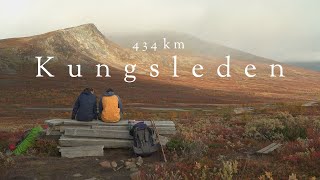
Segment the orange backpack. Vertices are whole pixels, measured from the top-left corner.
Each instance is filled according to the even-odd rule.
[[[102,98],[102,102],[103,110],[101,115],[101,119],[105,122],[118,122],[120,119],[120,110],[118,106],[119,101],[117,96],[115,95],[111,96],[103,96]]]

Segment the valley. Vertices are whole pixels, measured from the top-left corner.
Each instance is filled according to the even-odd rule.
[[[62,104],[71,104],[75,95],[86,86],[90,86],[96,89],[99,94],[109,87],[114,87],[124,99],[131,103],[151,102],[156,104],[179,103],[195,103],[202,104],[211,103],[225,104],[260,103],[296,101],[298,102],[312,100],[319,97],[320,81],[319,72],[298,68],[294,66],[280,63],[215,44],[207,43],[183,34],[165,35],[159,37],[167,37],[170,42],[184,42],[185,50],[165,50],[153,52],[137,52],[108,40],[92,23],[79,26],[55,31],[30,37],[0,40],[0,69],[1,79],[0,84],[7,86],[2,91],[2,95],[7,99],[7,103],[11,101],[25,102],[24,98],[31,99],[39,99],[34,95],[45,92],[49,94],[54,91],[60,92],[55,98],[58,103],[61,97]],[[54,55],[54,59],[43,66],[56,77],[52,78],[46,77],[46,73],[40,68],[43,77],[35,78],[40,66],[34,57],[39,56],[40,54],[43,58],[41,62],[45,62],[46,56]],[[272,69],[271,64],[281,64],[284,77],[271,78]],[[69,72],[68,65],[74,65],[72,69],[73,75],[77,75],[77,65],[81,65],[81,78],[71,78]],[[18,96],[14,98],[7,98],[12,96],[15,89],[21,89],[23,93],[33,92],[31,96]],[[281,75],[281,67],[274,66],[275,77]],[[198,49],[204,46],[208,47],[203,49],[211,53],[199,54]],[[225,76],[230,74],[231,78],[221,78],[217,72],[220,65],[221,75]],[[74,94],[68,101],[64,98],[67,94],[63,91]],[[229,67],[225,56],[230,53],[231,59]],[[100,67],[101,78],[97,72],[97,64],[106,65]],[[148,99],[137,96],[131,96],[131,94],[148,95]],[[146,35],[146,42],[153,41]],[[197,47],[192,53],[190,47]],[[60,104],[50,101],[50,105]],[[125,78],[129,82],[135,83],[126,83]],[[41,103],[45,105],[46,101]],[[251,78],[247,77],[256,75]]]
[[[44,62],[42,60],[42,56],[35,57],[38,61],[37,69],[37,73],[36,77],[39,78],[44,77],[43,72],[49,77],[56,77],[50,73],[44,66],[46,64],[50,61],[55,59],[53,56],[47,56]],[[231,78],[230,70],[231,64],[230,56],[226,56],[227,63],[219,65],[216,71],[218,76],[222,78],[224,77]],[[124,66],[125,76],[124,81],[127,83],[131,83],[135,82],[136,76],[132,74],[135,73],[135,69],[138,68],[136,64],[128,64]],[[70,77],[77,78],[83,77],[81,70],[81,64],[74,65],[70,64],[72,65],[68,65],[68,70]],[[96,77],[103,77],[101,74],[101,67],[104,67],[106,76],[105,74],[104,78],[105,77],[111,78],[110,73],[109,66],[105,64],[96,64],[97,69],[97,73]],[[285,77],[283,71],[283,67],[279,64],[268,65],[271,67],[271,73],[270,77],[277,77],[275,74],[275,67],[279,68],[279,77]],[[155,78],[159,76],[159,64],[151,64],[150,67],[150,77]],[[250,74],[249,71],[256,70],[256,66],[252,64],[248,64],[244,69],[244,73],[248,78],[252,78],[256,76],[256,74]],[[197,64],[192,67],[192,75],[197,78],[203,77],[203,73],[199,74],[195,71],[204,70],[204,68],[201,64]],[[176,78],[180,77],[177,74],[177,56],[172,56],[173,62],[173,73],[172,77]],[[77,74],[75,75],[73,72],[73,66],[77,66],[76,70]],[[221,73],[221,67],[224,67],[225,71],[225,75]],[[131,81],[126,79],[131,78]]]
[[[37,125],[44,126],[44,120],[58,118],[70,118],[72,106],[81,91],[87,87],[93,88],[98,99],[110,87],[122,98],[125,119],[152,119],[159,120],[168,119],[174,121],[178,132],[171,139],[165,148],[169,162],[164,165],[158,155],[143,159],[145,164],[139,169],[145,179],[195,179],[200,176],[204,179],[224,178],[223,172],[232,167],[228,175],[237,179],[264,178],[271,176],[276,179],[287,179],[292,176],[301,179],[311,179],[319,176],[319,124],[320,112],[319,106],[303,106],[306,102],[315,101],[320,98],[320,72],[300,68],[292,65],[284,64],[268,59],[216,44],[206,42],[183,34],[174,34],[170,41],[185,42],[185,50],[136,51],[126,46],[131,38],[109,40],[92,23],[78,26],[29,37],[0,40],[0,147],[1,158],[0,179],[48,179],[54,177],[58,179],[72,179],[78,176],[85,178],[109,179],[113,177],[127,179],[131,173],[126,170],[114,171],[100,166],[99,162],[128,159],[134,156],[127,150],[106,150],[106,155],[101,158],[83,158],[69,159],[61,158],[57,148],[57,141],[50,139],[39,139],[26,155],[14,157],[3,155],[9,144],[19,140],[24,131]],[[283,143],[282,147],[267,155],[256,155],[256,151],[265,147],[274,141]],[[44,64],[47,56],[54,56],[53,60]],[[272,73],[272,64],[281,66],[274,66],[274,77],[270,77]],[[230,54],[231,58],[229,65],[225,56]],[[152,43],[156,38],[144,39]],[[37,62],[37,56],[42,56],[41,62]],[[220,74],[223,78],[217,74],[217,69],[221,70]],[[239,109],[250,110],[239,113]],[[75,65],[81,65],[81,71],[77,72],[79,66]],[[139,39],[135,36],[134,43]]]

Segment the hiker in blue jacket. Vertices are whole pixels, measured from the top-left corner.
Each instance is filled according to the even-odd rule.
[[[80,94],[75,103],[73,108],[72,115],[71,119],[75,119],[79,121],[92,121],[93,119],[97,119],[97,104],[96,97],[94,94],[94,90],[91,88],[85,88],[81,94]]]

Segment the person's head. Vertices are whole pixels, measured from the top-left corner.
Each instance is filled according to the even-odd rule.
[[[113,89],[109,88],[106,90],[107,93],[114,92]]]
[[[86,88],[82,91],[85,92],[89,92],[93,94],[94,94],[94,89],[92,88]]]

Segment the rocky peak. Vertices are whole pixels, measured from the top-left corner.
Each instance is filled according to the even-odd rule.
[[[78,26],[61,29],[64,30],[69,30],[84,29],[96,29],[97,31],[97,27],[92,23],[86,23],[88,24],[83,24]]]
[[[74,61],[76,62],[92,60],[99,62],[105,63],[112,62],[116,60],[119,62],[121,54],[117,52],[121,52],[121,48],[117,45],[110,41],[106,39],[104,35],[99,31],[95,25],[90,23],[74,27],[59,30],[50,32],[46,34],[37,36],[42,39],[41,41],[36,40],[37,46],[42,48],[48,54],[53,54],[61,59],[66,59],[66,57],[73,57],[68,59],[68,61]],[[83,54],[82,58],[78,57]]]
[[[57,31],[62,32],[68,34],[68,33],[73,35],[82,36],[89,36],[87,35],[95,36],[99,36],[99,38],[104,38],[103,34],[102,34],[94,24],[90,23],[91,24],[84,24],[79,26],[63,29]]]

